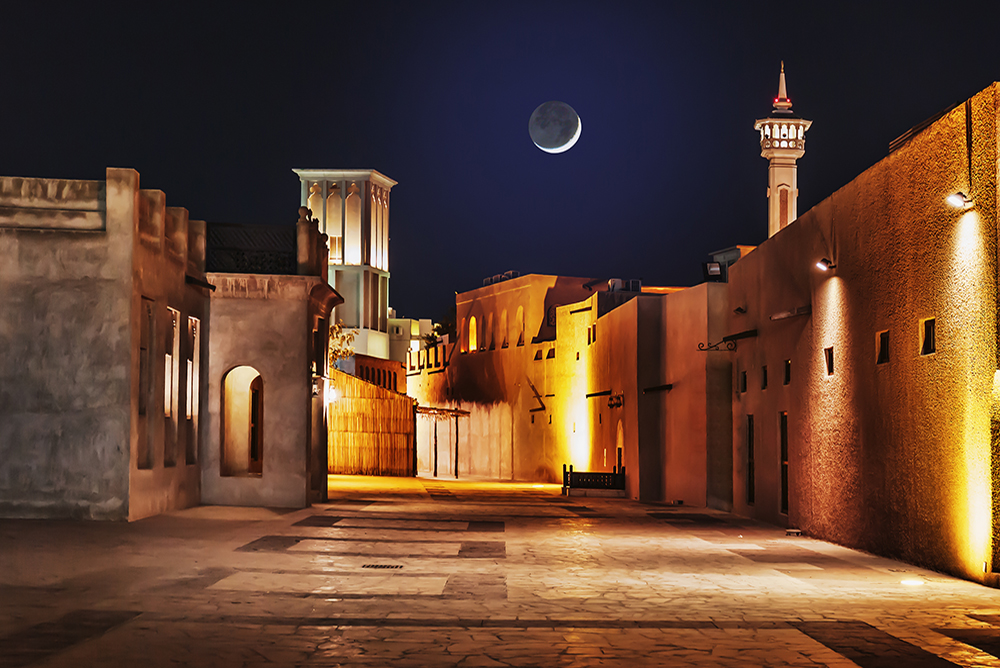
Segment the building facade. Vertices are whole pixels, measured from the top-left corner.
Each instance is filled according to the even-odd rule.
[[[714,282],[687,289],[641,287],[640,282],[532,275],[525,275],[485,286],[456,296],[459,342],[410,353],[408,389],[428,413],[418,415],[418,470],[424,474],[554,482],[562,479],[563,465],[586,471],[626,470],[627,494],[632,498],[728,508],[731,504],[730,359],[717,349],[698,352],[698,345],[724,338],[727,284]]]
[[[734,356],[733,434],[734,506],[739,514],[802,529],[808,534],[980,581],[992,580],[997,571],[998,445],[997,246],[998,84],[893,142],[889,155],[758,247],[730,269],[729,332],[753,330],[757,336],[739,341]]]
[[[345,300],[334,316],[356,332],[353,345],[355,352],[388,360],[390,353],[388,329],[389,307],[389,194],[396,182],[375,170],[343,170],[295,169],[301,184],[301,205],[308,207],[319,224],[320,231],[327,235],[330,249],[329,258],[328,281]]]
[[[0,503],[0,513],[6,516],[132,520],[198,502],[200,489],[199,460],[208,432],[202,419],[207,407],[206,378],[203,373],[208,347],[209,286],[204,275],[205,223],[189,220],[187,210],[168,206],[162,191],[140,189],[138,172],[128,169],[107,169],[106,179],[86,181],[0,177],[0,351]]]

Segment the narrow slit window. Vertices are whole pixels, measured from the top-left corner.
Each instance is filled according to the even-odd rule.
[[[788,502],[789,491],[788,470],[788,416],[787,412],[780,412],[780,445],[781,467],[780,473],[781,479],[781,495],[780,499],[781,509],[781,513],[787,514],[789,505]]]
[[[783,385],[789,385],[791,380],[791,360],[787,358],[784,362],[784,372]]]
[[[767,389],[768,381],[768,373],[767,366],[763,364],[761,374],[761,389],[763,390]]]
[[[754,419],[754,415],[747,415],[747,430],[746,434],[747,452],[747,469],[746,492],[746,500],[748,505],[753,505],[755,501],[755,446]]]
[[[747,390],[747,371],[741,371],[739,378],[739,392],[744,394]]]
[[[826,372],[827,376],[833,375],[834,371],[834,351],[833,347],[828,347],[824,349],[824,353]]]
[[[921,355],[928,355],[936,352],[936,322],[934,318],[930,318],[922,321],[921,336]]]
[[[877,333],[877,355],[876,364],[885,364],[889,362],[889,331],[888,330]]]

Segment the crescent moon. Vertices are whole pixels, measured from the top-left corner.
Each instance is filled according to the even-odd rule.
[[[580,138],[582,130],[582,120],[577,116],[577,128],[572,138],[565,144],[559,147],[551,148],[546,148],[534,143],[537,147],[547,153],[554,154],[565,152],[574,146]]]

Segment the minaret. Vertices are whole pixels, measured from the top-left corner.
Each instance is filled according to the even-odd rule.
[[[770,160],[768,194],[769,202],[768,237],[773,236],[797,217],[797,170],[796,161],[805,154],[805,132],[810,128],[812,121],[802,119],[791,111],[792,104],[787,95],[784,69],[782,61],[778,93],[774,101],[771,115],[767,119],[756,120],[755,127],[760,133],[761,156]]]

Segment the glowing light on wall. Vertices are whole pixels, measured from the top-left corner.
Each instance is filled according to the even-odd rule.
[[[955,335],[953,344],[968,366],[967,380],[956,398],[960,404],[963,435],[956,454],[960,487],[964,482],[964,490],[957,488],[951,510],[951,518],[967,572],[972,577],[982,576],[982,562],[989,559],[991,526],[991,484],[990,401],[986,401],[987,389],[996,391],[997,377],[992,363],[994,358],[983,349],[992,345],[994,324],[983,317],[990,302],[986,293],[988,284],[981,279],[989,272],[988,256],[980,218],[975,211],[967,211],[957,223],[951,278],[947,289]],[[981,374],[987,368],[994,373],[991,379]]]

